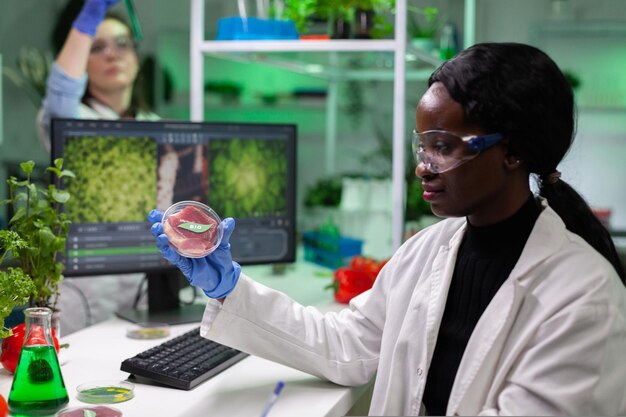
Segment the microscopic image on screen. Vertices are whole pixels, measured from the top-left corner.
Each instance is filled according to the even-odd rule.
[[[145,221],[146,214],[155,206],[157,188],[156,159],[157,144],[155,139],[144,137],[83,136],[85,137],[67,137],[64,144],[66,158],[64,167],[74,172],[77,178],[68,182],[67,189],[73,197],[65,205],[65,211],[73,223],[130,222]]]
[[[176,202],[189,200],[202,202],[207,200],[208,176],[208,165],[206,144],[179,145],[166,143],[158,147],[158,175],[156,207],[163,211]]]
[[[208,201],[210,206],[223,217],[241,217],[285,216],[287,209],[287,165],[288,159],[286,142],[278,140],[264,140],[228,138],[224,140],[214,139],[209,140],[209,186]]]

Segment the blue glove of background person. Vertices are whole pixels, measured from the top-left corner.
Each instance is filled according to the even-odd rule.
[[[180,255],[170,246],[168,238],[163,232],[162,221],[163,213],[158,210],[152,210],[148,215],[148,220],[152,223],[151,232],[156,239],[156,245],[160,250],[163,257],[179,268],[189,281],[191,285],[201,288],[208,297],[218,299],[223,298],[233,290],[239,278],[241,270],[240,265],[232,260],[229,240],[235,226],[235,221],[231,218],[227,218],[222,221],[223,231],[223,236],[220,244],[212,253],[202,258],[188,258]]]
[[[120,0],[86,0],[78,16],[74,21],[72,27],[83,33],[94,37],[98,26],[104,18],[108,9]]]

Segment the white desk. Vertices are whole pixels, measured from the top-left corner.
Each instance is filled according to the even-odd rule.
[[[277,381],[285,380],[285,386],[269,417],[305,417],[340,416],[345,415],[366,391],[367,387],[349,388],[339,386],[304,373],[254,356],[249,356],[226,370],[189,391],[139,384],[135,384],[135,398],[129,401],[112,405],[121,410],[126,417],[194,417],[198,416],[225,417],[253,417],[260,416]],[[129,339],[124,334],[130,323],[114,318],[62,338],[62,343],[69,343],[70,347],[61,354],[62,371],[70,399],[70,406],[85,405],[76,399],[76,387],[85,382],[103,379],[125,380],[129,375],[119,369],[123,360],[166,340],[162,339],[149,341]],[[289,267],[285,275],[273,276],[269,266],[244,267],[245,272],[265,285],[285,291],[301,303],[318,305],[322,310],[337,309],[342,307],[332,302],[332,293],[322,288],[330,282],[330,278],[320,278],[315,276],[316,271],[327,271],[309,264],[299,263]],[[3,368],[0,372],[0,392],[8,399],[12,378]],[[172,338],[200,324],[186,324],[171,327]]]

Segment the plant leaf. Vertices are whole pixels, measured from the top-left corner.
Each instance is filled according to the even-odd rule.
[[[61,203],[66,203],[70,198],[70,193],[64,190],[52,189],[52,197],[56,202]]]
[[[16,211],[13,217],[10,219],[9,224],[13,224],[18,221],[25,217],[26,213],[26,211],[24,207],[19,207]]]
[[[35,164],[36,163],[32,160],[31,160],[24,162],[20,163],[20,166],[23,171],[27,174],[31,174],[33,171]]]
[[[72,171],[68,170],[62,170],[61,173],[60,177],[65,177],[76,178],[75,174]]]
[[[4,328],[4,320],[11,312],[15,306],[25,304],[28,300],[35,290],[34,284],[21,268],[10,268],[4,270],[0,270],[0,288],[3,288],[0,292],[0,338],[9,336],[11,334],[9,329]]]
[[[28,187],[29,192],[29,196],[31,200],[38,199],[38,188],[36,184],[28,184],[27,189]]]
[[[58,178],[61,174],[61,170],[57,168],[52,167],[48,167],[47,169],[46,167],[46,171],[54,173]]]

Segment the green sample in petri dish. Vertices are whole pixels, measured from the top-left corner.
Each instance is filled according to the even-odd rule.
[[[96,381],[94,382],[86,383],[77,387],[78,394],[77,399],[85,403],[98,404],[108,404],[119,403],[130,400],[134,397],[134,386],[130,383],[122,381]]]
[[[165,324],[157,323],[139,323],[127,329],[126,336],[133,339],[155,339],[167,337],[170,333],[169,329],[169,325]]]

